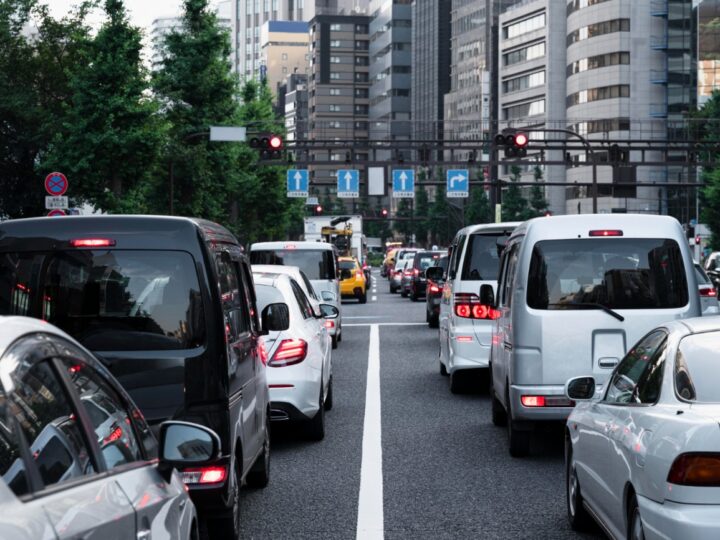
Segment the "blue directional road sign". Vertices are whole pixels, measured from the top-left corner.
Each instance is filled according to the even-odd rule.
[[[393,198],[414,198],[415,194],[414,189],[415,177],[414,170],[410,169],[395,169],[392,171],[393,187]]]
[[[337,170],[337,194],[338,198],[355,198],[359,197],[359,171],[352,169]]]
[[[287,196],[293,198],[304,198],[308,197],[309,181],[309,177],[308,170],[304,169],[289,169],[287,172]]]
[[[447,171],[447,198],[465,198],[469,196],[469,171],[466,169],[451,169]]]

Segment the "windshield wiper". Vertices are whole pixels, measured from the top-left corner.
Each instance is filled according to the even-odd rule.
[[[605,312],[618,320],[622,322],[625,320],[623,316],[618,313],[610,308],[604,305],[598,303],[582,302],[580,303],[556,304],[548,304],[548,307],[557,307],[567,309],[571,309],[575,307],[593,309],[599,309]]]

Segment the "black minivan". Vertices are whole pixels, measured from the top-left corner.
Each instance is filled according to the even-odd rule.
[[[214,467],[182,470],[182,474],[208,534],[213,538],[237,538],[239,534],[239,488],[244,482],[253,487],[265,487],[269,478],[269,403],[261,329],[250,265],[235,237],[225,228],[205,220],[154,216],[80,216],[74,217],[25,219],[0,222],[0,315],[23,315],[43,319],[63,329],[99,357],[129,393],[152,427],[170,418],[198,423],[213,429],[221,438],[222,458]]]

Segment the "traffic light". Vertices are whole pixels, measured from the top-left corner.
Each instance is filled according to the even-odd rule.
[[[695,243],[696,245],[700,245],[701,243],[701,239],[700,235],[696,235],[695,238]]]
[[[387,209],[385,208],[384,207],[381,211],[381,215],[383,218],[387,218],[389,214]]]
[[[504,158],[526,157],[527,153],[527,147],[529,140],[528,134],[522,132],[508,131],[507,130],[502,133],[495,136],[495,142],[498,147],[504,149]]]
[[[322,215],[323,209],[324,208],[320,205],[317,205],[314,210],[315,210],[315,215]]]
[[[250,139],[250,147],[258,150],[259,154],[260,160],[278,160],[282,158],[283,152],[283,140],[281,136],[271,133],[260,133]]]

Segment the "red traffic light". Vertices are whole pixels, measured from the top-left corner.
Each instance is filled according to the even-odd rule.
[[[279,136],[275,135],[274,135],[270,137],[269,142],[269,146],[274,149],[278,149],[282,147],[282,140]]]
[[[322,206],[321,205],[317,205],[315,208],[316,215],[317,214],[321,214],[323,210]]]
[[[388,215],[388,210],[384,208],[381,210],[381,214],[383,217],[387,217]]]
[[[698,234],[695,238],[695,243],[696,245],[700,245],[701,243],[701,238]]]
[[[514,144],[518,147],[523,147],[527,145],[528,143],[528,137],[526,134],[522,133],[517,133],[514,138]]]

